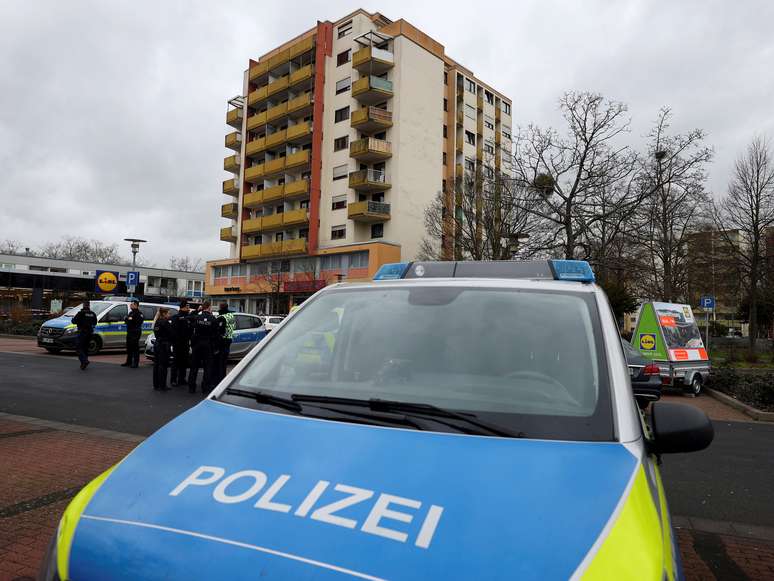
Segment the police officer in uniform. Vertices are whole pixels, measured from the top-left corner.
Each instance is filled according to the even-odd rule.
[[[203,368],[203,378],[201,388],[203,393],[208,393],[214,385],[212,381],[213,353],[217,329],[217,319],[212,313],[209,301],[205,301],[202,305],[201,311],[192,318],[192,357],[191,366],[188,378],[189,393],[195,393],[198,370]]]
[[[139,300],[133,299],[130,304],[130,309],[128,314],[125,319],[126,329],[126,346],[127,356],[126,361],[122,366],[126,367],[137,368],[139,363],[140,348],[139,344],[142,333],[143,316],[139,309]]]
[[[82,304],[82,309],[73,317],[72,322],[76,325],[78,332],[76,348],[80,362],[80,369],[84,371],[89,364],[88,353],[88,346],[94,332],[94,328],[97,323],[97,316],[90,308],[90,301],[84,300]]]
[[[155,343],[154,350],[153,386],[154,390],[163,391],[168,391],[169,389],[166,384],[167,380],[167,372],[169,364],[172,343],[174,336],[168,308],[160,308],[157,320],[154,326]]]
[[[192,314],[187,302],[184,298],[181,302],[179,311],[171,318],[174,335],[173,351],[174,361],[172,367],[171,386],[184,385],[187,381],[187,376],[186,374],[190,359],[190,345],[192,329]]]
[[[227,366],[235,325],[235,318],[234,313],[229,311],[227,303],[221,302],[219,305],[217,321],[217,353],[214,358],[213,384],[215,385],[221,381],[226,375]]]

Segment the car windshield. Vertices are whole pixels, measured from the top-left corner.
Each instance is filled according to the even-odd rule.
[[[90,309],[97,315],[98,315],[110,307],[118,303],[114,302],[104,301],[90,301]],[[65,317],[72,317],[76,314],[82,310],[82,305],[78,305],[67,310],[64,314]]]
[[[596,305],[591,293],[582,293],[457,286],[384,287],[343,288],[320,295],[294,315],[234,380],[230,387],[279,395],[304,394],[429,404],[463,413],[468,412],[531,437],[582,440],[613,440],[613,421]]]

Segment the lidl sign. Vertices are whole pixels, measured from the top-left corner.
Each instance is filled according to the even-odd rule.
[[[103,271],[97,270],[95,278],[95,291],[101,293],[108,293],[114,291],[118,285],[119,277],[119,273],[114,271]]]
[[[656,335],[651,333],[640,333],[639,336],[639,349],[646,351],[656,351]]]

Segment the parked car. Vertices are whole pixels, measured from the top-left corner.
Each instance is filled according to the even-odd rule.
[[[662,385],[659,366],[641,355],[629,342],[623,340],[621,341],[629,370],[633,390],[636,399],[641,408],[645,409],[650,402],[659,400],[661,396],[661,391]]]
[[[264,315],[260,316],[263,321],[268,333],[272,330],[278,325],[283,322],[286,316],[284,315]]]
[[[230,352],[230,359],[238,360],[245,356],[261,339],[266,336],[267,331],[260,317],[251,314],[243,313],[235,313],[235,327]],[[155,337],[152,332],[148,336],[145,343],[145,354],[148,359],[153,360],[154,356]]]

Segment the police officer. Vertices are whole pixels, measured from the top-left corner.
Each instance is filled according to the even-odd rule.
[[[82,304],[82,309],[73,317],[72,322],[76,325],[78,332],[76,348],[80,362],[80,369],[84,371],[89,364],[88,353],[88,347],[94,332],[94,328],[97,323],[97,316],[90,308],[90,301],[84,300]]]
[[[219,383],[226,375],[227,366],[235,325],[235,318],[234,313],[229,311],[227,303],[221,302],[219,305],[217,321],[217,352],[214,358],[213,384]]]
[[[192,316],[187,300],[183,299],[180,304],[179,311],[171,319],[174,335],[173,352],[174,360],[172,366],[171,385],[176,386],[185,384],[187,380],[186,372],[190,361],[190,345],[192,329]]]
[[[212,379],[212,367],[214,344],[217,331],[217,321],[211,310],[210,301],[205,301],[202,305],[200,312],[192,318],[192,357],[191,366],[188,378],[189,393],[195,393],[198,370],[203,368],[203,378],[201,388],[203,393],[208,393],[214,386]]]
[[[139,309],[139,300],[133,299],[130,304],[130,309],[128,314],[125,318],[126,330],[126,347],[127,355],[126,362],[121,365],[125,367],[137,368],[139,363],[140,348],[139,344],[142,333],[143,316]]]
[[[169,310],[165,308],[160,308],[157,320],[154,325],[155,344],[154,349],[153,388],[160,391],[168,391],[169,389],[166,384],[167,380],[167,373],[173,338],[174,338],[172,324],[170,318]]]

